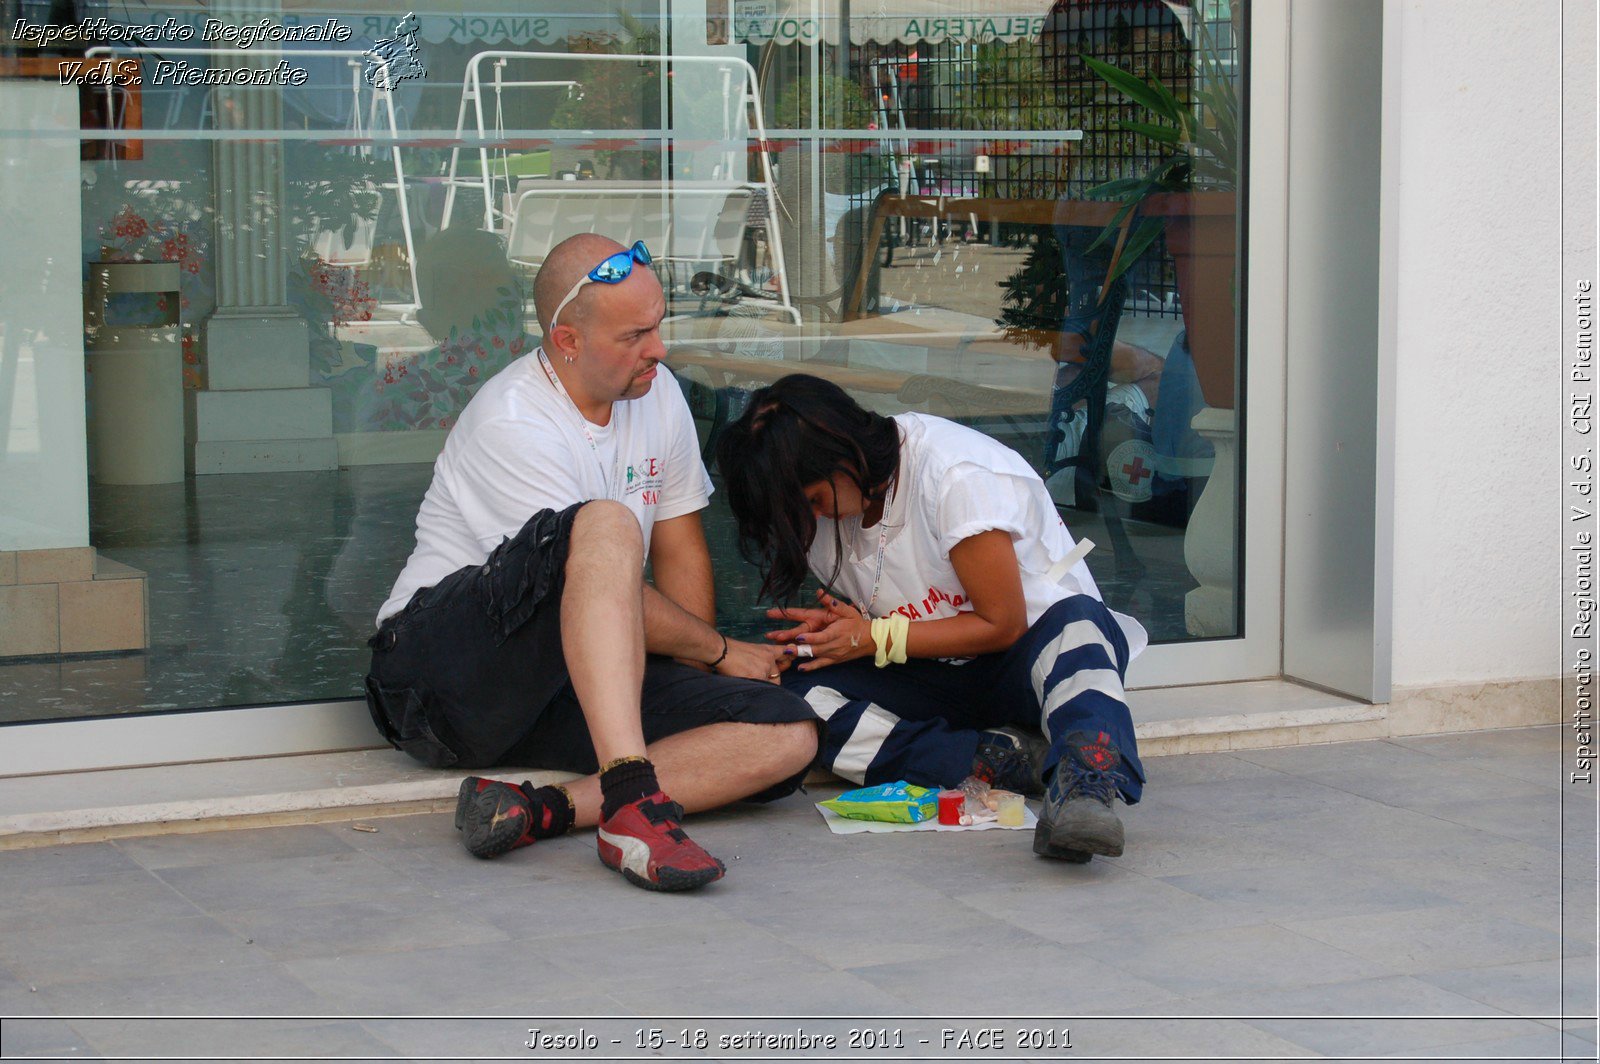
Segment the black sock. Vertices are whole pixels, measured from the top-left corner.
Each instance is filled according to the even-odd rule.
[[[628,759],[612,765],[601,772],[599,780],[603,797],[601,820],[609,819],[622,807],[660,790],[653,765],[646,757]]]
[[[533,823],[529,831],[535,839],[546,839],[560,836],[570,830],[575,818],[575,811],[570,795],[562,788],[556,785],[548,785],[536,788],[532,787],[530,782],[524,781],[521,788],[533,807]]]

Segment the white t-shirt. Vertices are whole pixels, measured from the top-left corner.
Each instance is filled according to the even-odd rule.
[[[938,417],[906,412],[895,417],[901,433],[900,467],[880,526],[863,529],[859,515],[836,522],[820,517],[808,560],[813,573],[843,595],[864,606],[873,599],[880,535],[885,535],[881,577],[870,613],[877,618],[896,611],[915,621],[953,617],[973,608],[949,558],[950,550],[961,541],[984,531],[1001,530],[1009,533],[1016,551],[1030,627],[1054,603],[1077,593],[1101,597],[1086,564],[1081,560],[1055,583],[1048,579],[1049,571],[1076,546],[1041,479],[1017,453],[980,432]],[[1134,618],[1112,611],[1127,638],[1131,660],[1148,645],[1148,634]],[[843,543],[845,559],[835,578],[835,526]]]
[[[561,510],[576,502],[609,498],[622,502],[638,517],[648,551],[653,524],[703,509],[714,489],[700,458],[696,429],[681,390],[664,368],[644,397],[614,403],[608,426],[587,424],[568,399],[556,391],[534,351],[512,363],[481,385],[449,433],[418,515],[415,548],[377,617],[378,623],[402,609],[416,591],[432,585],[465,566],[482,564],[503,539],[515,535],[536,512],[546,508]]]

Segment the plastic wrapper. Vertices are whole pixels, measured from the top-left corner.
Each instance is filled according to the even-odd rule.
[[[927,788],[901,781],[893,783],[866,787],[846,792],[835,798],[817,803],[844,818],[902,823],[916,823],[937,817],[937,789]]]
[[[976,776],[969,776],[959,788],[964,794],[964,813],[961,823],[965,825],[997,820],[1001,800],[1015,793],[993,788]]]

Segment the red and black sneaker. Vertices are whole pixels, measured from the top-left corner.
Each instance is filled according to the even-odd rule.
[[[618,871],[632,884],[654,891],[681,891],[697,888],[721,878],[725,873],[725,865],[688,838],[680,826],[683,809],[658,790],[653,794],[623,806],[598,825],[599,855],[602,863]]]
[[[502,781],[470,776],[461,781],[454,826],[462,833],[463,845],[473,856],[486,859],[497,857],[509,851],[535,842],[534,804],[528,796],[528,784],[517,785]],[[552,813],[541,804],[538,810],[545,822],[541,827],[548,828]]]

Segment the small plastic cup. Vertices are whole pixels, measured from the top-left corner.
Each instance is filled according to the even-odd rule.
[[[959,790],[941,790],[938,795],[938,823],[949,825],[958,825],[964,812],[964,793]]]
[[[1000,799],[997,811],[997,824],[1002,827],[1022,827],[1025,820],[1025,801],[1023,796],[1019,794],[1008,794]]]

